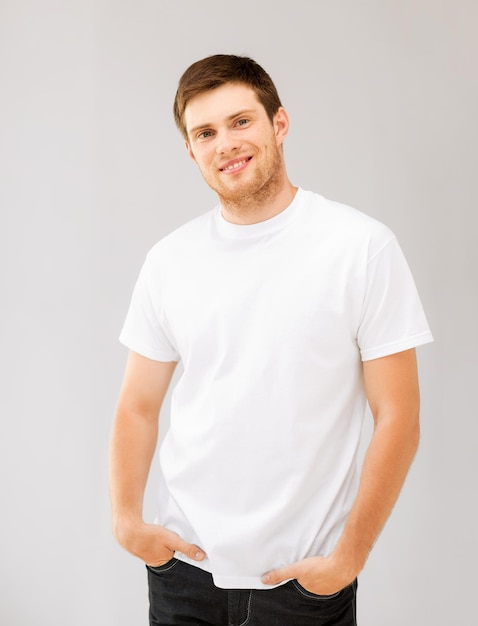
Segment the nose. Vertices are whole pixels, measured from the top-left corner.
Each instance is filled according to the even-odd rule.
[[[216,139],[216,150],[217,154],[224,155],[239,149],[241,145],[239,138],[234,133],[234,132],[228,129],[224,129],[217,132]]]

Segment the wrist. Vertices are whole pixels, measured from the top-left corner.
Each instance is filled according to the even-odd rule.
[[[355,580],[365,564],[367,555],[363,556],[358,550],[354,549],[347,550],[342,546],[339,545],[329,556],[328,558],[336,571],[339,572],[344,581],[344,587],[345,586]]]
[[[141,532],[144,528],[145,524],[141,516],[128,514],[117,515],[114,517],[113,524],[113,533],[118,543],[131,552],[136,552],[135,547],[139,537],[141,536]]]

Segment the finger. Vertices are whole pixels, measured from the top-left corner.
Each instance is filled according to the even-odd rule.
[[[194,544],[189,543],[184,540],[178,535],[172,532],[172,539],[168,546],[173,550],[180,552],[186,556],[194,560],[199,561],[203,560],[206,555],[204,551]]]
[[[296,578],[295,569],[293,565],[287,567],[275,569],[265,574],[261,579],[264,584],[275,585],[286,581],[291,579]]]
[[[174,555],[174,553],[170,553],[170,554],[165,557],[166,558],[157,559],[149,560],[151,559],[145,560],[146,565],[153,567],[160,567],[171,561]]]

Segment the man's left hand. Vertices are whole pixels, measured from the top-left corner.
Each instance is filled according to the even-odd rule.
[[[296,579],[298,583],[308,591],[318,595],[333,595],[353,582],[357,574],[336,559],[331,555],[327,557],[313,557],[302,560],[283,568],[276,569],[269,572],[262,577],[262,582],[266,584],[276,585],[291,579]]]

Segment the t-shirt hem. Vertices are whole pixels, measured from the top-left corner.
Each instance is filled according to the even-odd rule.
[[[430,331],[427,331],[399,341],[386,344],[373,348],[361,350],[361,357],[362,361],[366,361],[375,359],[401,352],[428,343],[433,342],[433,337]]]
[[[241,576],[219,575],[212,570],[208,559],[200,562],[190,559],[184,555],[179,553],[175,553],[175,557],[179,560],[206,571],[212,575],[214,584],[216,587],[224,589],[246,589],[267,590],[283,585],[286,581],[283,582],[278,585],[268,585],[263,583],[260,576]]]

